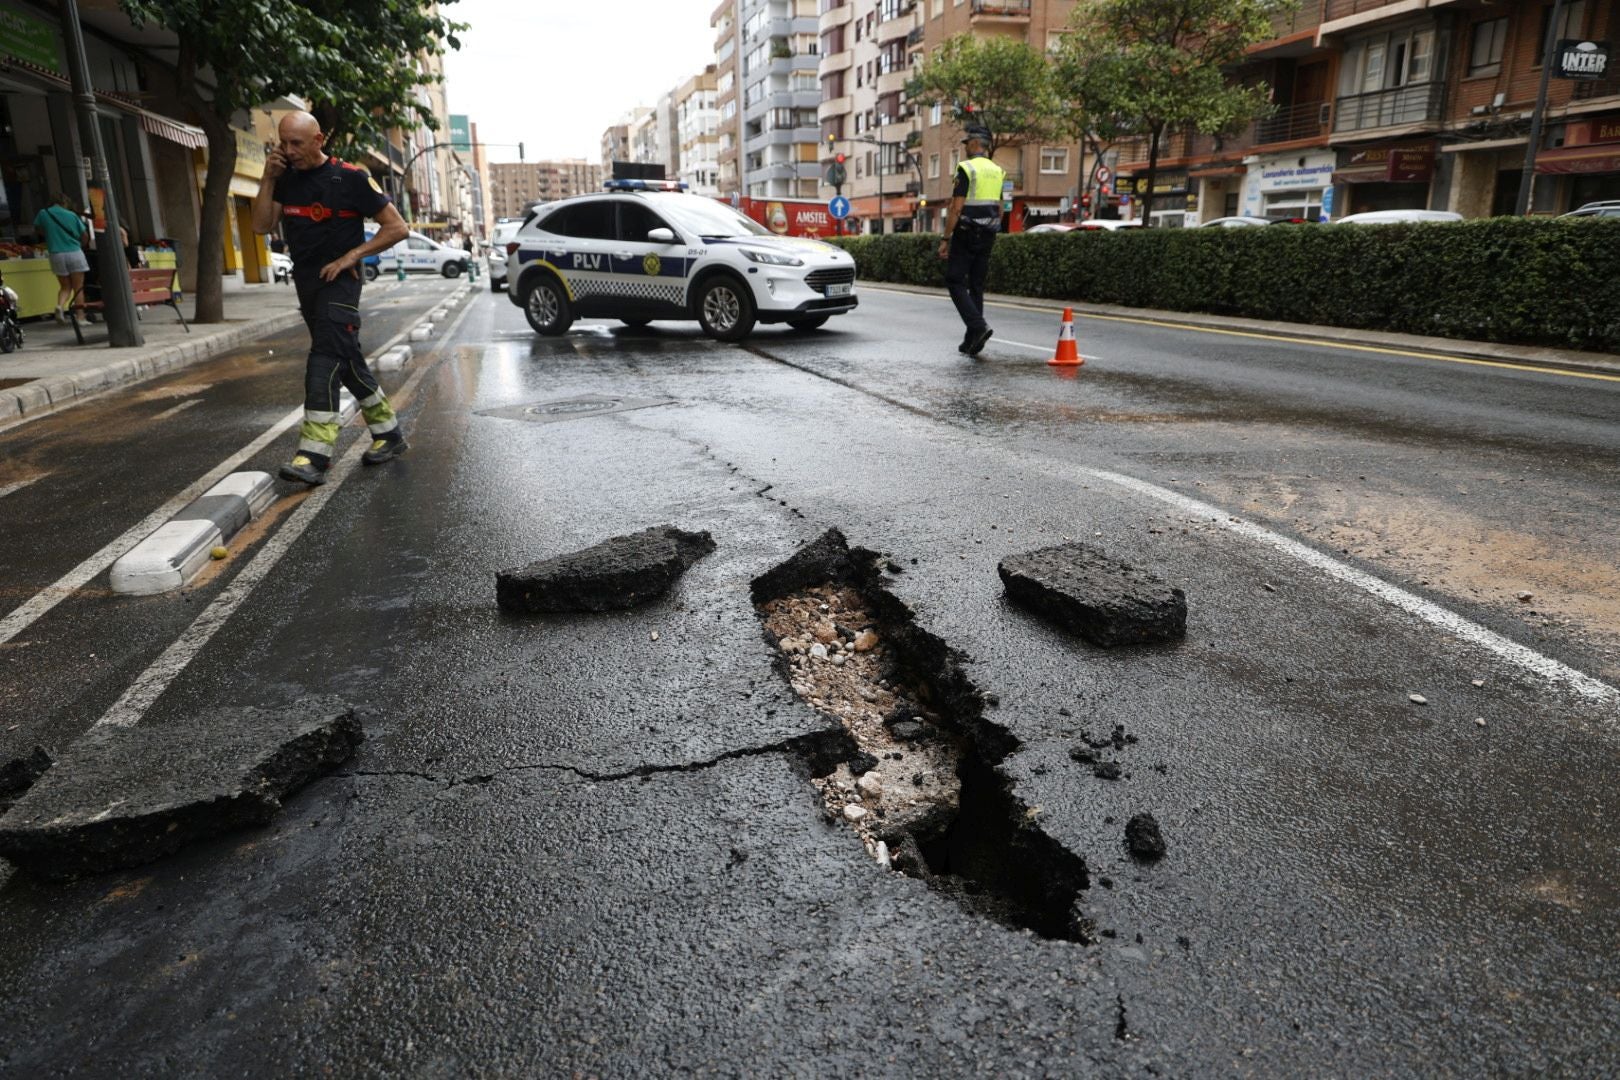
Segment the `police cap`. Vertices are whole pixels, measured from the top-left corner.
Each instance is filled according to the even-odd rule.
[[[980,125],[972,125],[964,128],[964,136],[960,142],[965,143],[974,140],[982,141],[987,147],[992,141],[992,134],[988,128]]]

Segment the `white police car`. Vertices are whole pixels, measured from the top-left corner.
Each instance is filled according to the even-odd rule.
[[[508,297],[523,309],[531,326],[541,335],[563,335],[577,317],[607,317],[638,327],[655,320],[697,320],[709,336],[724,341],[741,340],[759,323],[785,323],[801,331],[819,327],[832,316],[856,309],[855,264],[850,254],[821,241],[778,236],[718,201],[684,192],[684,186],[673,181],[614,180],[603,193],[573,197],[541,206],[506,246]]]

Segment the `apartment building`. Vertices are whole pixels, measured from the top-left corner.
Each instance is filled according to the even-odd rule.
[[[1166,225],[1188,225],[1233,214],[1314,219],[1380,209],[1448,209],[1472,218],[1514,212],[1553,5],[1523,0],[1461,5],[1434,0],[1309,0],[1293,15],[1277,20],[1272,38],[1251,48],[1235,80],[1264,80],[1271,89],[1275,112],[1232,136],[1173,133],[1161,140],[1160,169],[1152,194],[1155,219]],[[1533,212],[1551,215],[1599,198],[1620,198],[1620,81],[1611,68],[1603,79],[1551,79],[1545,133],[1535,169]],[[1564,4],[1557,38],[1599,41],[1615,33],[1618,7],[1612,0],[1574,0]],[[1130,201],[1123,213],[1139,217],[1146,198],[1146,142],[1140,139],[1120,149],[1118,191]]]
[[[711,14],[710,24],[716,35],[715,48],[715,100],[717,135],[716,150],[719,194],[736,204],[742,195],[741,154],[740,90],[738,83],[739,58],[738,49],[740,30],[737,19],[737,0],[722,0]]]
[[[717,65],[709,65],[704,72],[685,81],[673,91],[675,139],[677,146],[675,176],[686,183],[691,192],[712,197],[721,196],[719,161],[719,111],[717,107]]]
[[[599,164],[579,159],[519,163],[493,163],[488,166],[489,205],[495,218],[520,218],[526,206],[537,201],[549,201],[574,195],[602,190],[604,172]]]
[[[601,163],[604,176],[610,175],[613,161],[635,161],[635,145],[631,133],[645,121],[652,111],[647,107],[638,105],[617,122],[605,129],[601,137]]]
[[[819,42],[816,0],[731,0],[720,5],[710,17],[716,30],[717,106],[720,112],[719,168],[722,194],[738,199],[816,199],[819,194],[817,111],[821,96],[817,70]]]
[[[845,228],[860,232],[911,231],[918,223],[923,185],[921,120],[906,99],[904,88],[925,48],[925,0],[824,0],[819,23],[821,60],[818,69],[823,100],[818,110],[824,172],[839,151],[846,155],[843,194],[851,200],[851,214]]]
[[[931,52],[952,36],[964,32],[987,37],[995,35],[1014,37],[1048,51],[1056,46],[1076,0],[917,0],[916,18],[920,25],[922,50],[911,50],[911,59],[920,62],[922,51]],[[1078,147],[1070,143],[1003,148],[995,154],[1011,185],[1006,201],[1012,204],[1010,227],[1016,229],[1060,218],[1064,198],[1075,196],[1081,166]],[[947,110],[937,106],[922,109],[917,151],[922,175],[921,186],[929,205],[917,214],[920,228],[937,230],[940,209],[948,200],[955,167],[960,159],[962,132]]]

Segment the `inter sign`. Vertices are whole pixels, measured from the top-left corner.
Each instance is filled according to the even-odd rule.
[[[1554,72],[1559,78],[1589,80],[1599,80],[1607,77],[1610,55],[1610,50],[1608,41],[1600,42],[1569,40],[1560,40],[1557,48]]]

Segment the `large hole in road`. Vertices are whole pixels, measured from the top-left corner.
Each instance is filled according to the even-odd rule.
[[[910,609],[883,586],[881,556],[853,548],[833,529],[753,583],[753,597],[768,639],[779,651],[778,669],[801,699],[844,725],[859,752],[813,780],[829,816],[851,827],[881,866],[922,881],[978,916],[1049,939],[1091,942],[1091,930],[1078,902],[1089,883],[1085,862],[1042,831],[1036,810],[1022,804],[997,766],[1019,745],[1009,731],[985,718],[985,698],[964,675],[959,657],[941,639],[918,626]]]

